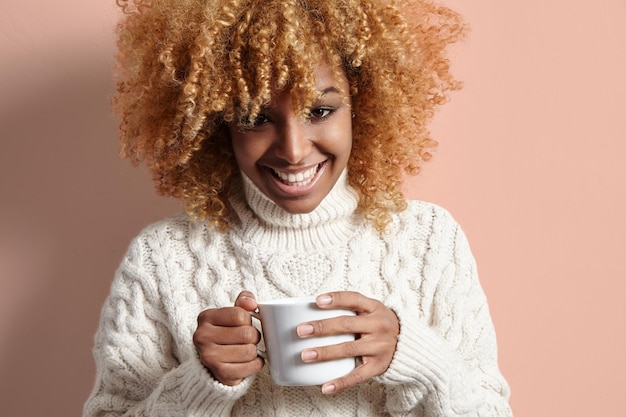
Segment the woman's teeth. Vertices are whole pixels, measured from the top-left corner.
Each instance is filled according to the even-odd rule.
[[[310,183],[319,169],[320,164],[319,164],[305,171],[299,172],[295,174],[282,172],[275,170],[273,170],[274,174],[283,181],[286,185],[295,186],[304,186]]]

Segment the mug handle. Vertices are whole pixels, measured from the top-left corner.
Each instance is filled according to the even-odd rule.
[[[267,357],[267,352],[257,347],[257,356],[258,356],[266,360],[267,360],[268,356]],[[247,313],[249,313],[251,317],[258,320],[262,327],[262,324],[260,316],[258,312],[254,311],[250,311]]]

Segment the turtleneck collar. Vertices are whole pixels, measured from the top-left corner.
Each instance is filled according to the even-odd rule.
[[[231,202],[233,208],[240,221],[243,234],[247,240],[251,240],[256,244],[270,247],[296,249],[294,250],[322,247],[328,247],[348,240],[362,220],[362,216],[358,215],[358,196],[355,190],[348,185],[347,168],[343,172],[330,192],[312,212],[300,214],[293,214],[286,211],[277,205],[271,200],[241,171],[241,178],[233,179]]]

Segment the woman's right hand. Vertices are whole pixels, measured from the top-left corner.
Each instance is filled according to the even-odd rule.
[[[253,294],[244,290],[238,296],[234,307],[230,307],[210,309],[201,312],[198,317],[198,325],[193,337],[193,341],[202,363],[220,383],[232,386],[241,383],[244,378],[254,375],[261,370],[264,365],[264,360],[257,356],[257,344],[260,340],[260,333],[252,324],[251,318],[249,313],[257,308],[257,303]]]

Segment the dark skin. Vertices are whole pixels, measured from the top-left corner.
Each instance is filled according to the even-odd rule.
[[[325,383],[322,387],[322,392],[328,394],[342,391],[362,383],[377,375],[384,373],[391,363],[396,348],[399,331],[399,322],[395,313],[380,302],[356,292],[342,291],[323,294],[317,297],[317,305],[323,309],[349,309],[356,312],[358,316],[347,316],[299,324],[297,330],[298,336],[302,338],[341,334],[357,334],[361,336],[352,342],[306,350],[302,352],[303,362],[315,362],[350,357],[361,357],[361,365],[344,377]],[[194,334],[193,341],[203,364],[217,380],[226,385],[234,386],[260,371],[264,365],[264,360],[257,356],[257,344],[260,340],[260,334],[253,325],[249,312],[256,310],[257,304],[254,294],[244,290],[238,296],[233,307],[216,308],[203,311],[198,317],[198,326]]]

